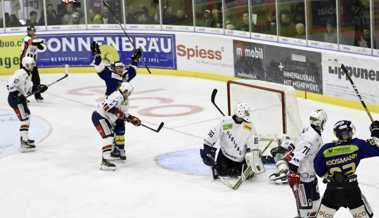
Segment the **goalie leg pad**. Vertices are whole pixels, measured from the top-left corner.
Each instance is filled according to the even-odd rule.
[[[322,204],[321,205],[318,211],[316,218],[333,218],[336,212],[336,210],[332,208],[330,208]]]
[[[247,165],[251,167],[254,172],[254,173],[259,174],[259,173],[263,173],[265,170],[261,157],[261,153],[260,150],[256,149],[254,149],[251,151],[246,153],[245,157],[246,163]]]
[[[353,217],[356,218],[369,218],[373,217],[369,215],[367,210],[366,209],[365,205],[363,205],[357,208],[351,209],[350,210],[350,211]],[[372,213],[371,215],[373,215]]]

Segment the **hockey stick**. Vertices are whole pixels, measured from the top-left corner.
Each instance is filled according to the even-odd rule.
[[[344,72],[347,78],[352,86],[354,90],[356,95],[360,101],[364,109],[369,117],[369,119],[370,119],[372,123],[374,120],[371,114],[368,109],[366,104],[363,100],[363,99],[358,90],[356,86],[348,72],[348,71],[344,65],[342,63],[341,68]]]
[[[55,84],[68,77],[68,76],[67,72],[65,75],[54,81],[46,85],[48,87],[49,87]],[[41,92],[42,90],[43,89],[38,89],[40,90],[37,90],[34,92],[26,96],[26,98],[27,98],[33,95]]]
[[[141,123],[141,127],[142,126],[148,129],[158,133],[163,127],[164,126],[164,122],[161,122],[157,129],[155,129],[151,127]]]
[[[116,17],[118,16],[114,16],[114,18],[118,23],[125,36],[127,37],[134,49],[136,49],[134,43],[133,45],[133,40],[131,38],[127,33],[125,29],[122,25],[120,20]],[[105,1],[107,0],[103,0],[103,4],[108,8],[111,13],[111,14],[116,15],[113,10],[111,6],[108,2]],[[145,67],[149,73],[150,75],[151,73],[150,69],[145,62],[143,62]]]
[[[211,101],[212,103],[216,108],[222,115],[223,116],[225,116],[224,112],[219,108],[215,101],[215,97],[216,97],[218,91],[217,89],[213,89],[211,96]]]

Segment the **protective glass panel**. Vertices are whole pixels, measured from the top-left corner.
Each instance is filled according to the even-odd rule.
[[[127,0],[126,3],[126,23],[129,24],[160,24],[159,4],[159,0]]]
[[[280,1],[278,6],[279,8],[279,34],[280,36],[289,37],[301,38],[305,39],[306,35],[305,30],[306,30],[305,21],[305,10],[304,1],[303,1],[282,0],[284,1]]]
[[[36,26],[45,25],[43,15],[43,0],[4,0],[5,22],[7,27],[16,27],[30,25]]]
[[[310,10],[309,11],[308,21],[309,39],[312,40],[333,43],[337,43],[337,36],[336,19],[337,21],[336,12],[336,2],[333,0],[311,0],[309,3]]]
[[[274,0],[251,0],[251,14],[252,32],[262,33],[267,34],[273,35],[277,35],[276,9],[275,2]]]
[[[225,24],[224,28],[230,30],[237,30],[249,32],[249,17],[248,4],[248,0],[234,1],[236,0],[225,0],[225,8],[224,6],[225,14]]]
[[[193,26],[193,15],[192,4],[192,0],[164,0],[166,1],[162,1],[162,8],[163,24],[172,25]]]
[[[220,0],[195,0],[195,11],[196,17],[195,22],[196,26],[209,27],[218,28],[222,28],[223,26],[222,11],[222,1]]]
[[[83,24],[85,23],[84,12],[84,7],[82,4],[80,7],[76,5],[70,4],[65,4],[61,1],[50,0],[46,0],[47,8],[46,7],[47,21],[47,25],[68,25]]]
[[[374,21],[373,19],[374,27],[374,39],[373,48],[378,49],[379,47],[379,0],[375,0],[374,3],[373,11],[374,13]]]
[[[371,47],[370,28],[370,0],[345,0],[340,3],[341,7],[340,8],[340,42],[341,44],[357,46],[362,47]]]
[[[106,2],[109,4],[110,8],[106,7],[103,3],[103,0],[90,0],[92,1],[87,0],[87,16],[88,16],[87,20],[88,24],[118,24],[119,22],[123,23],[122,5],[122,1],[120,0],[107,0]]]

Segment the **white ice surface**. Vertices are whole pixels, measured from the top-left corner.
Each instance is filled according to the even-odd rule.
[[[141,117],[145,123],[154,127],[161,121],[165,121],[165,128],[158,134],[141,127],[126,126],[126,136],[128,160],[123,164],[119,163],[117,172],[104,172],[99,170],[101,140],[91,121],[91,114],[95,107],[97,97],[101,98],[104,84],[95,74],[75,74],[53,86],[44,95],[46,103],[38,104],[32,99],[30,107],[33,116],[41,117],[52,127],[51,132],[46,139],[38,143],[37,152],[22,154],[17,152],[0,158],[0,218],[142,218],[146,217],[173,218],[293,218],[296,214],[294,199],[288,185],[276,186],[268,183],[266,173],[245,184],[237,191],[230,190],[220,183],[212,181],[209,177],[182,174],[159,167],[154,159],[161,154],[180,150],[201,148],[204,135],[220,116],[210,102],[210,93],[213,88],[217,88],[219,92],[217,100],[224,110],[226,103],[226,85],[220,82],[177,77],[146,75],[138,75],[133,82],[136,88],[130,104],[135,105],[130,112]],[[331,126],[339,119],[351,119],[357,127],[356,137],[368,137],[369,121],[365,112],[298,99],[302,118],[305,121],[309,112],[317,108],[324,108],[329,115],[324,141],[332,140]],[[361,188],[376,213],[379,207],[379,158],[363,160],[358,170]],[[152,110],[156,114],[167,115],[154,117],[141,114],[145,108],[169,105],[191,105],[201,108],[202,112],[180,116],[167,116],[188,111],[188,107],[163,107]],[[0,110],[12,114],[11,110],[7,103],[7,93],[4,87],[7,76],[0,78]],[[18,132],[4,127],[0,135],[0,145],[6,137],[18,137]],[[49,83],[61,75],[42,75],[42,82]],[[335,217],[342,218],[351,217],[346,210],[340,210]],[[84,88],[80,95],[71,90]],[[321,194],[325,187],[320,182]],[[85,87],[96,87],[89,90]]]

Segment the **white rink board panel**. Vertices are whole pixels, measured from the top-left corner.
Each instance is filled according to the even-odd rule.
[[[204,35],[199,35],[184,33],[176,35],[176,44],[177,64],[178,70],[192,71],[196,72],[200,72],[213,73],[230,76],[234,76],[234,69],[233,46],[233,39],[217,36],[212,35],[208,36]]]

